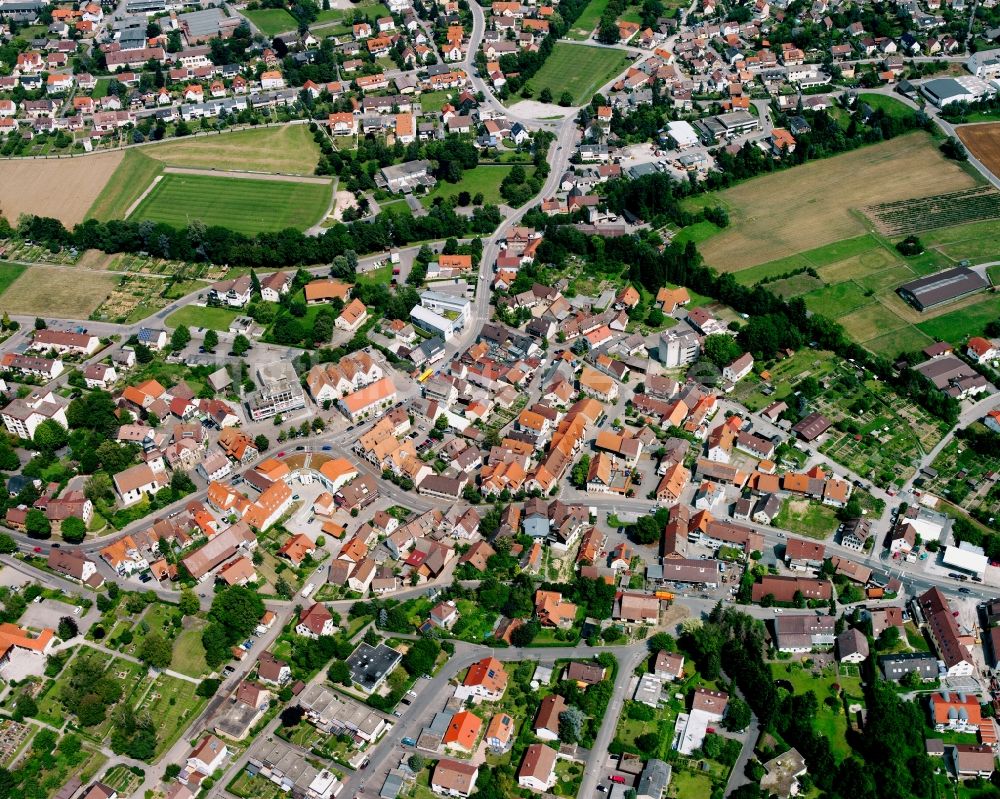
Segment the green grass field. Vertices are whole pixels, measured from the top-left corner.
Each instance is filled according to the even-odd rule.
[[[906,117],[913,113],[913,110],[900,101],[885,95],[869,93],[861,93],[858,98],[858,103],[866,103],[874,110],[883,110],[889,117]]]
[[[169,140],[144,149],[145,155],[172,166],[211,169],[237,167],[241,170],[272,173],[313,175],[321,153],[306,125],[289,124],[223,132],[217,135],[187,137]]]
[[[129,208],[142,194],[163,168],[163,163],[149,157],[138,149],[128,149],[114,173],[85,216],[103,221],[115,219],[122,219]]]
[[[325,211],[331,195],[331,185],[288,181],[233,178],[199,175],[166,174],[132,213],[132,219],[146,219],[182,227],[197,219],[208,226],[219,225],[235,231],[251,235],[260,232],[272,232],[291,227],[303,230],[318,221]]]
[[[273,8],[244,11],[244,15],[265,35],[271,37],[283,32],[295,30],[297,26],[295,18],[284,9],[274,9]]]
[[[167,326],[173,328],[184,325],[190,328],[204,327],[218,331],[228,331],[230,323],[240,315],[238,311],[215,307],[204,307],[193,305],[187,305],[170,314],[165,321]]]
[[[610,0],[590,0],[565,38],[580,41],[586,40],[597,26]]]
[[[464,191],[473,196],[482,192],[485,204],[499,204],[503,201],[500,195],[500,184],[513,168],[513,166],[502,165],[498,166],[482,165],[463,172],[461,181],[456,184],[441,182],[428,194],[421,198],[421,203],[426,207],[430,207],[436,197],[446,198],[455,196]],[[529,177],[535,168],[526,166],[525,170]]]
[[[207,623],[199,619],[188,619],[187,624],[193,625],[180,633],[174,643],[171,668],[178,672],[189,676],[198,678],[204,675],[209,671],[205,658],[205,651],[201,641],[202,632]]]
[[[0,265],[0,295],[9,288],[11,284],[21,276],[27,268],[25,265],[4,263]]]
[[[932,338],[960,344],[967,336],[981,333],[986,324],[1000,317],[1000,296],[986,294],[981,301],[974,304],[916,325],[919,330]]]
[[[418,99],[424,112],[439,112],[443,105],[447,103],[454,92],[451,90],[438,90],[436,91],[424,92],[419,95]]]
[[[550,89],[556,102],[564,91],[568,91],[572,97],[572,104],[577,107],[588,103],[599,88],[622,72],[629,62],[628,58],[619,50],[574,45],[557,41],[551,54],[542,67],[528,83],[536,98],[545,87]]]

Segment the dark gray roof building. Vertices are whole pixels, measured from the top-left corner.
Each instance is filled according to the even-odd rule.
[[[965,267],[956,267],[901,285],[898,290],[901,297],[920,311],[926,310],[987,288],[987,282],[982,276]]]

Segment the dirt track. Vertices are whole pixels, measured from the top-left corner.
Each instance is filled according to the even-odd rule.
[[[122,160],[123,152],[117,151],[73,158],[48,159],[0,160],[0,212],[13,224],[22,213],[54,217],[71,226],[81,221]]]

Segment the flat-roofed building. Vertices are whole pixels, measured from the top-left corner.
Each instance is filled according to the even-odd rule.
[[[985,289],[988,285],[987,281],[979,274],[965,267],[956,267],[901,285],[898,290],[901,297],[921,312]]]

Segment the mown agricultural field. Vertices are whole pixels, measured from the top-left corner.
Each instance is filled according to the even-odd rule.
[[[970,153],[995,175],[1000,175],[1000,123],[986,123],[959,126],[956,130],[959,138]]]
[[[186,174],[166,174],[135,209],[130,218],[152,220],[182,228],[196,219],[209,226],[218,225],[247,234],[277,231],[290,226],[304,231],[322,217],[331,197],[332,184],[286,180],[257,179]]]
[[[869,227],[856,209],[875,204],[928,196],[972,188],[978,182],[955,163],[945,160],[929,135],[918,131],[886,142],[747,181],[724,191],[698,198],[698,204],[709,202],[728,208],[732,226],[698,245],[707,263],[725,271],[737,271],[820,246],[864,235]]]
[[[171,166],[213,169],[218,168],[274,173],[312,175],[319,160],[319,149],[306,125],[291,124],[273,127],[262,127],[221,133],[217,135],[188,137],[169,141],[143,149],[145,155]]]
[[[122,152],[109,152],[71,158],[31,160],[17,160],[5,159],[0,162],[0,213],[14,225],[22,213],[53,217],[70,226],[82,221],[96,199],[117,169],[123,157]]]
[[[912,200],[904,200],[870,206],[861,210],[873,221],[879,233],[888,236],[906,236],[937,228],[954,226],[984,220],[1000,218],[1000,193],[988,185]]]
[[[536,97],[546,87],[552,92],[554,100],[558,101],[563,91],[569,91],[574,107],[588,103],[599,88],[623,71],[628,63],[628,59],[623,52],[611,49],[557,42],[551,54],[542,67],[528,83]]]

